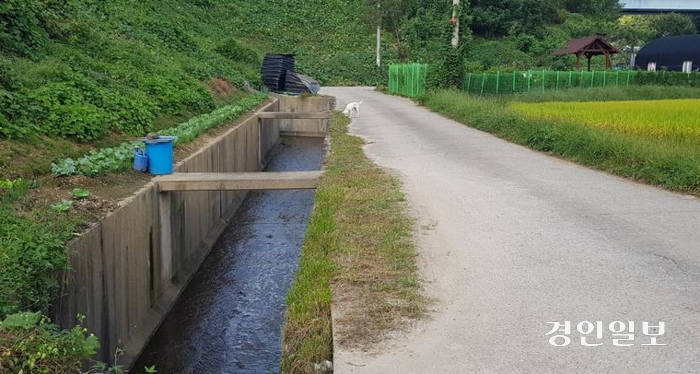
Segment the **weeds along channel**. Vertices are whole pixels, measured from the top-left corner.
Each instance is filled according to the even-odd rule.
[[[362,151],[363,139],[346,134],[350,119],[337,114],[333,120],[331,134],[331,149],[326,164],[326,172],[317,193],[314,208],[302,250],[298,275],[287,299],[288,306],[284,331],[282,371],[289,373],[315,373],[314,364],[333,359],[333,328],[331,318],[331,298],[336,308],[343,308],[343,314],[334,328],[339,334],[339,344],[350,346],[371,345],[393,329],[401,328],[405,322],[423,317],[427,301],[420,293],[416,261],[417,254],[412,235],[414,223],[407,213],[407,204],[399,181],[372,163]]]

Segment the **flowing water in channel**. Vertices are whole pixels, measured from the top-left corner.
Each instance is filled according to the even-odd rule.
[[[251,192],[167,317],[134,366],[132,372],[137,373],[146,366],[156,365],[159,374],[265,374],[278,372],[281,358],[281,333],[287,293],[295,277],[301,247],[313,205],[315,191],[311,190]],[[320,169],[324,150],[323,140],[316,138],[282,138],[282,142],[268,166],[266,171],[303,171]]]

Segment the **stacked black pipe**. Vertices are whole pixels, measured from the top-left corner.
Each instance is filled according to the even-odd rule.
[[[313,78],[294,72],[287,72],[286,78],[285,91],[290,93],[297,94],[306,93],[317,94],[320,90],[320,85]]]
[[[295,61],[293,55],[273,54],[267,54],[264,59],[261,72],[264,84],[271,92],[282,92],[286,91],[287,73],[295,73]]]

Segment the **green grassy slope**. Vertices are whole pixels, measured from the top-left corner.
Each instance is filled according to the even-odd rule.
[[[292,0],[270,1],[248,1],[238,0],[234,3],[241,13],[238,19],[238,28],[246,31],[240,36],[252,44],[257,44],[257,49],[285,53],[294,53],[297,57],[298,69],[318,79],[322,84],[346,85],[383,83],[383,70],[375,67],[375,41],[371,26],[365,16],[366,11],[364,1],[352,0]]]
[[[260,84],[259,70],[263,55],[269,52],[297,54],[298,70],[317,78],[324,84],[372,84],[384,81],[383,74],[374,65],[373,33],[364,16],[364,2],[357,0],[294,0],[272,1],[228,0],[155,0],[147,2],[124,0],[86,1],[7,0],[0,8],[0,178],[33,177],[48,172],[48,165],[60,159],[78,156],[94,148],[118,144],[124,137],[137,136],[174,125],[200,113],[205,113],[241,97],[244,80],[255,86]],[[24,166],[14,162],[35,149],[42,149],[40,163]],[[222,85],[230,89],[221,97]],[[45,145],[60,142],[60,147]],[[231,91],[230,83],[240,89]]]
[[[257,80],[259,54],[232,39],[231,24],[225,21],[237,12],[224,2],[158,0],[146,2],[115,0],[96,3],[76,0],[64,2],[11,0],[0,9],[0,136],[12,139],[41,135],[67,138],[83,142],[97,140],[114,131],[140,135],[150,130],[158,117],[210,111],[215,107],[214,99],[205,85],[211,78],[219,77],[240,85],[244,79]]]

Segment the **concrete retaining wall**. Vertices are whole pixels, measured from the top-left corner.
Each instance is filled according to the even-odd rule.
[[[83,235],[70,243],[72,269],[65,277],[63,297],[55,303],[54,320],[62,327],[67,328],[78,324],[77,314],[85,315],[87,329],[99,337],[102,347],[96,359],[113,364],[113,355],[119,349],[126,351],[118,363],[128,367],[138,355],[206,256],[246,196],[246,192],[201,192],[171,193],[172,246],[162,246],[159,193],[155,184],[151,182],[122,204],[120,208],[98,223]],[[182,172],[239,172],[260,170],[267,160],[267,156],[276,145],[280,134],[280,126],[277,120],[259,120],[255,115],[228,131],[176,166],[176,170]],[[285,98],[281,98],[266,106],[263,111],[280,111]]]
[[[298,97],[278,96],[282,98],[280,105],[280,112],[308,112],[331,111],[335,111],[335,98],[330,96],[311,96],[307,97],[301,96]],[[328,125],[329,121],[325,119],[314,119],[294,120],[287,119],[279,121],[280,126],[280,130],[283,135],[321,137],[325,137],[329,130]]]
[[[114,355],[118,348],[125,351],[118,363],[127,367],[132,363],[146,344],[198,268],[245,198],[247,192],[183,192],[169,193],[170,204],[163,204],[155,184],[151,182],[121,204],[120,208],[98,223],[83,235],[70,243],[71,252],[70,261],[72,269],[65,275],[63,295],[54,305],[54,321],[65,329],[78,325],[78,314],[86,316],[85,324],[89,331],[99,337],[102,347],[96,359],[114,365]],[[259,119],[254,115],[228,131],[176,166],[178,172],[239,172],[260,170],[267,162],[269,155],[278,142],[280,134],[316,136],[325,136],[328,130],[328,120],[285,120]],[[314,97],[302,98],[280,96],[260,111],[314,112],[334,110],[335,99],[331,97]],[[169,205],[172,232],[170,236],[171,245],[164,245],[161,230],[161,206]]]

